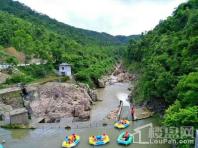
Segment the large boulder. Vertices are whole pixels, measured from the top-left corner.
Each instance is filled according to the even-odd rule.
[[[73,114],[74,117],[79,117],[80,113],[84,111],[84,107],[80,106],[82,105],[78,105],[74,107]]]
[[[91,98],[87,92],[87,90],[83,88],[73,84],[65,83],[60,83],[50,82],[52,83],[47,83],[41,86],[39,86],[38,91],[38,99],[34,100],[30,103],[33,113],[34,116],[38,117],[42,117],[49,118],[49,120],[53,120],[58,118],[67,117],[73,117],[71,116],[79,117],[81,112],[88,111],[91,109],[90,102]]]
[[[79,119],[82,120],[89,120],[90,118],[90,111],[85,111],[81,113],[80,112]]]
[[[88,89],[88,93],[92,100],[92,101],[96,102],[98,99],[97,95],[95,91],[91,89]]]
[[[98,87],[100,88],[104,88],[105,86],[105,81],[102,79],[98,79]]]
[[[90,102],[93,103],[91,102],[96,102],[98,99],[97,95],[95,91],[89,87],[89,85],[82,83],[77,84],[82,88],[84,88],[86,90],[89,95],[91,99]]]
[[[135,76],[132,75],[126,72],[122,72],[124,73],[119,73],[121,74],[117,75],[117,80],[118,82],[122,82],[131,81],[135,79]]]
[[[81,100],[80,102],[81,106],[81,109],[83,109],[83,111],[87,111],[91,110],[91,106],[90,103],[85,100]],[[82,106],[83,106],[83,107],[82,108]]]
[[[121,74],[117,75],[117,78],[118,82],[123,82],[125,78],[125,74],[123,73],[119,73]]]

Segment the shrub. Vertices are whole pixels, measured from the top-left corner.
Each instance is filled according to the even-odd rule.
[[[62,83],[63,82],[66,82],[71,79],[67,76],[65,76],[61,78]]]
[[[46,65],[32,65],[24,67],[19,68],[23,71],[21,72],[23,72],[27,75],[29,75],[34,78],[42,78],[48,75],[50,74],[48,73],[52,73],[53,67],[53,66],[49,64],[44,64]]]
[[[27,83],[33,81],[33,78],[29,76],[27,76],[23,74],[16,74],[18,75],[13,75],[12,77],[7,79],[5,83],[7,84],[22,83]]]

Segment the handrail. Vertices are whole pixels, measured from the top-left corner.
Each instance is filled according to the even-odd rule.
[[[118,116],[117,120],[120,120],[120,118],[122,110],[123,105],[123,101],[122,100],[119,107]]]

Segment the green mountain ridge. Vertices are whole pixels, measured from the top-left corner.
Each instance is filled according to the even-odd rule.
[[[103,45],[116,44],[120,44],[127,43],[130,38],[134,38],[139,36],[138,35],[126,36],[113,36],[109,34],[105,33],[101,33],[94,31],[87,30],[78,28],[65,24],[49,17],[47,15],[41,14],[32,10],[32,9],[16,1],[8,0],[1,0],[0,3],[0,10],[3,11],[7,12],[25,20],[30,21],[36,22],[43,25],[49,29],[55,31],[59,34],[61,34],[75,40],[77,42],[83,44],[93,44],[98,43]],[[81,38],[78,37],[80,36]]]

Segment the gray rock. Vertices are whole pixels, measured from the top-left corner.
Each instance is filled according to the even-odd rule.
[[[96,92],[93,90],[89,89],[88,92],[89,96],[91,97],[92,101],[96,102],[98,99]]]
[[[80,112],[79,119],[82,120],[89,120],[90,118],[90,112],[88,111],[85,112],[85,111],[81,113]]]
[[[100,88],[104,88],[105,86],[105,81],[102,79],[98,79],[98,87]]]
[[[82,87],[68,83],[62,83],[50,82],[52,83],[47,83],[41,86],[39,86],[38,90],[39,98],[34,100],[30,103],[30,107],[32,108],[33,114],[34,116],[38,117],[42,117],[49,118],[49,120],[59,119],[63,117],[73,117],[71,116],[79,117],[80,113],[81,113],[85,111],[89,111],[91,108],[91,104],[90,102],[91,98],[86,89]]]
[[[91,99],[90,100],[91,103],[96,102],[98,99],[96,92],[94,90],[90,89],[88,85],[87,84],[79,83],[78,85],[86,90]]]

